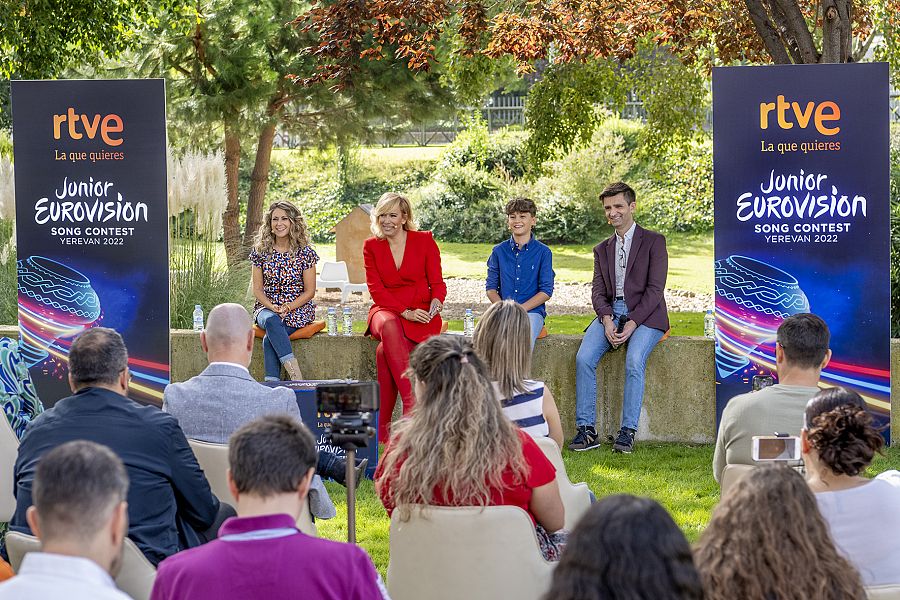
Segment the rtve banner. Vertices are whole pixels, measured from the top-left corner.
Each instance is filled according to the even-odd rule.
[[[18,256],[18,295],[21,350],[43,404],[49,406],[69,395],[67,357],[73,337],[87,328],[101,326],[117,329],[123,336],[128,349],[132,379],[129,395],[136,400],[160,405],[163,387],[169,382],[169,313],[165,95],[163,80],[12,81],[12,100]]]
[[[889,91],[887,63],[716,68],[713,73],[714,130],[717,422],[729,398],[748,391],[754,374],[775,375],[775,331],[783,319],[792,314],[810,312],[820,315],[830,327],[833,358],[822,374],[821,385],[844,385],[862,394],[880,426],[890,421],[889,140]]]

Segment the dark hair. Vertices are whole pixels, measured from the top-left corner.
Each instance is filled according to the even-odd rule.
[[[537,212],[537,208],[535,202],[529,198],[521,197],[515,197],[506,204],[505,211],[507,215],[509,215],[517,212],[522,213],[529,213],[533,216],[536,216]]]
[[[70,347],[68,359],[69,371],[75,383],[80,386],[92,384],[115,384],[120,373],[128,367],[128,353],[124,342],[120,334],[113,329],[102,327],[97,327],[86,330],[75,339]]]
[[[544,600],[602,600],[619,598],[657,600],[687,600],[703,598],[703,588],[694,564],[690,547],[682,532],[664,508],[652,499],[625,495],[612,495],[593,504],[571,533],[561,559],[554,572],[551,586]]]
[[[861,396],[857,392],[841,387],[835,387],[818,392],[807,404],[804,416],[810,443],[824,463],[837,474],[856,476],[870,464],[876,453],[880,453],[885,442],[877,428],[872,425],[872,419]]]
[[[817,315],[810,313],[802,313],[790,316],[783,320],[778,329],[776,338],[778,343],[783,349],[786,359],[797,366],[810,369],[820,367],[829,349],[830,333],[827,324]]]
[[[623,194],[628,204],[636,203],[636,195],[634,190],[630,186],[623,182],[617,182],[606,186],[600,194],[599,199],[602,204],[605,198],[615,196],[619,194]]]
[[[39,517],[43,537],[48,539],[61,538],[90,539],[106,522],[112,509],[126,498],[129,482],[123,463],[115,453],[107,447],[90,441],[78,440],[62,444],[43,456],[37,466],[33,483],[32,499]]]
[[[713,512],[711,519],[695,550],[696,564],[702,578],[708,600],[763,600],[797,598],[815,598],[819,600],[866,599],[859,573],[836,549],[827,524],[821,514],[812,492],[801,475],[788,466],[771,464],[756,467],[740,478],[724,496]]]
[[[296,491],[298,486],[309,470],[316,466],[317,454],[314,438],[306,426],[288,415],[268,415],[245,424],[232,435],[229,441],[229,460],[232,478],[239,492],[264,497]]]

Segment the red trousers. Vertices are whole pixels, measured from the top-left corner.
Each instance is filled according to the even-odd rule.
[[[382,310],[373,315],[369,324],[369,329],[372,337],[380,341],[376,351],[377,378],[380,388],[380,403],[378,433],[378,442],[387,443],[397,394],[399,390],[402,403],[402,413],[404,417],[411,411],[414,401],[411,383],[405,375],[409,361],[409,354],[416,345],[404,335],[399,316],[388,311]]]

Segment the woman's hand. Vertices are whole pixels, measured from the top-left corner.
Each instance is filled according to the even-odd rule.
[[[442,311],[443,305],[441,301],[436,298],[433,298],[430,305],[429,316],[430,318],[437,314],[438,314]]]
[[[401,313],[401,317],[413,322],[428,323],[431,319],[429,312],[422,309],[407,309]]]
[[[282,319],[286,317],[291,310],[290,303],[284,303],[286,304],[276,305],[275,307],[275,311]]]

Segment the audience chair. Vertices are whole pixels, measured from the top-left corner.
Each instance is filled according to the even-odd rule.
[[[728,489],[732,486],[742,477],[751,470],[755,468],[753,465],[741,464],[729,464],[724,467],[720,482],[720,497],[724,497]]]
[[[589,487],[584,483],[573,484],[568,477],[560,449],[553,440],[548,437],[540,437],[535,439],[541,449],[554,466],[556,470],[558,486],[565,510],[565,529],[572,530],[578,521],[589,508],[591,503]]]
[[[156,574],[156,569],[149,561],[131,539],[126,538],[124,544],[122,565],[119,573],[115,580],[116,586],[135,600],[149,600]],[[11,565],[14,571],[18,572],[24,557],[27,553],[41,550],[41,541],[36,537],[18,532],[8,531],[5,537],[7,550]]]
[[[14,494],[14,466],[18,452],[19,442],[8,420],[5,415],[0,415],[0,420],[4,421],[0,426],[0,522],[9,522],[15,511],[16,501]]]
[[[865,588],[868,600],[900,600],[900,584],[896,584],[894,585],[889,585],[873,586]]]
[[[348,300],[350,293],[359,292],[365,298],[368,293],[368,288],[366,284],[355,284],[349,282],[349,276],[346,261],[330,262],[322,262],[322,268],[321,273],[316,280],[316,287],[321,289],[336,288],[341,290],[341,303],[345,304]]]
[[[532,520],[524,510],[511,506],[461,507],[412,506],[409,521],[401,521],[399,508],[393,512],[390,527],[389,565],[387,575],[388,590],[392,600],[460,600],[494,600],[498,598],[514,598],[518,600],[539,600],[549,588],[555,563],[548,562],[541,555]]]
[[[227,472],[229,468],[228,453],[228,444],[219,444],[190,439],[189,443],[200,466],[206,476],[212,491],[222,502],[234,503],[227,481]],[[307,502],[305,502],[301,515],[297,522],[298,529],[307,534],[313,536],[317,536],[317,529],[311,518]]]

